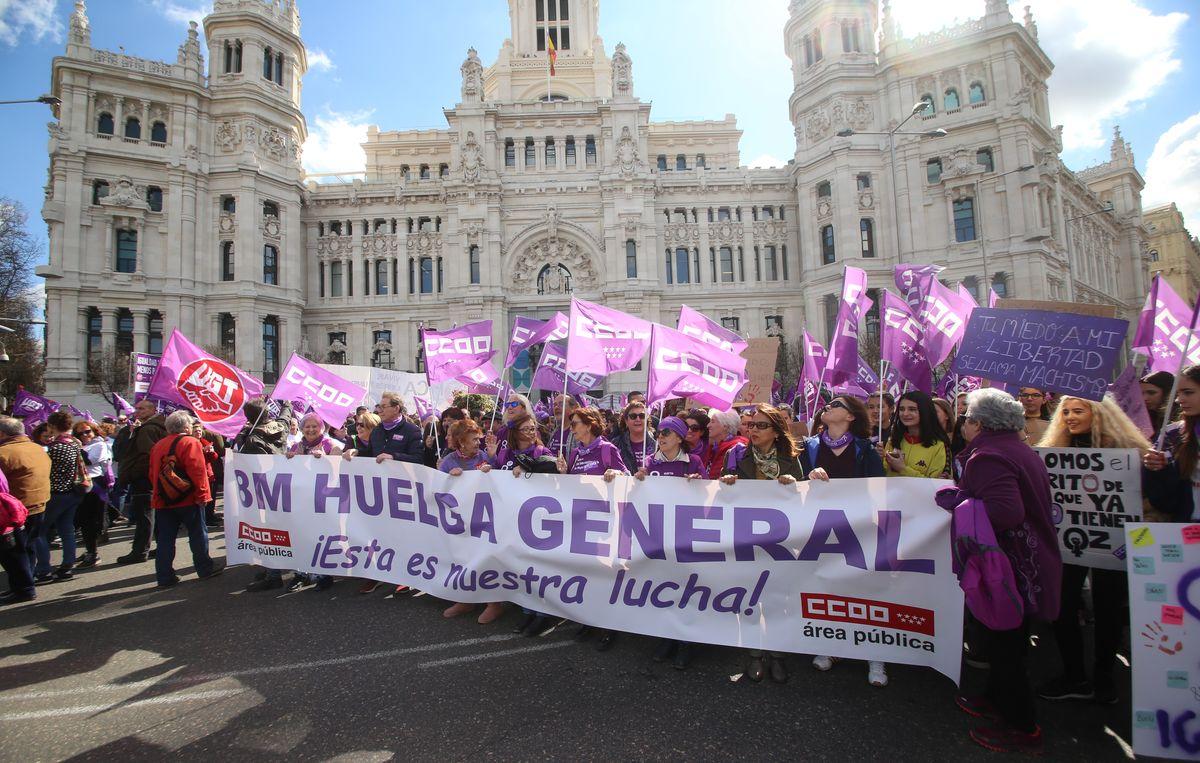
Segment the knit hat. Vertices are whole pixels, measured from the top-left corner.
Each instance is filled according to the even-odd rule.
[[[686,439],[688,428],[687,424],[681,419],[675,416],[669,416],[660,421],[658,427],[659,431],[670,431],[675,433],[682,439]]]

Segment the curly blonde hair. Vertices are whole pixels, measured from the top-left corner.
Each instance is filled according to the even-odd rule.
[[[1099,402],[1076,397],[1066,396],[1061,399],[1054,411],[1047,429],[1037,447],[1070,447],[1071,435],[1065,423],[1064,410],[1070,402],[1077,401],[1090,407],[1092,414],[1091,434],[1092,448],[1135,448],[1143,455],[1152,447],[1145,436],[1121,409],[1111,395],[1107,395]]]

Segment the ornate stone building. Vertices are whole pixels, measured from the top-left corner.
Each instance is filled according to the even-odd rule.
[[[1146,210],[1145,217],[1148,232],[1147,246],[1152,261],[1150,267],[1152,273],[1160,272],[1180,296],[1192,304],[1200,293],[1200,241],[1188,231],[1182,214],[1174,202]]]
[[[986,17],[912,40],[898,36],[888,8],[866,0],[793,0],[783,35],[796,86],[788,104],[796,135],[795,158],[780,169],[742,167],[736,119],[653,123],[650,106],[635,95],[632,55],[619,43],[609,56],[598,32],[599,0],[508,0],[513,32],[489,67],[472,48],[462,63],[459,102],[445,110],[446,129],[367,132],[365,175],[348,183],[305,182],[299,153],[306,134],[299,96],[306,61],[293,0],[218,0],[203,24],[209,55],[207,75],[194,27],[172,65],[92,49],[82,1],[72,15],[67,55],[54,59],[53,92],[64,101],[50,130],[50,175],[43,214],[50,227],[51,262],[38,272],[48,280],[48,391],[67,396],[84,385],[89,360],[108,348],[154,351],[173,325],[269,380],[292,350],[334,362],[421,370],[419,330],[491,318],[501,347],[516,315],[546,317],[567,307],[572,293],[671,325],[685,302],[749,337],[829,332],[843,264],[865,267],[874,287],[889,284],[896,261],[939,262],[983,297],[989,283],[1010,296],[1114,303],[1126,315],[1141,307],[1146,274],[1140,196],[1142,181],[1118,135],[1110,163],[1076,174],[1060,165],[1061,131],[1051,123],[1046,84],[1052,65],[1040,48],[1033,18],[1014,24],[1004,1],[988,0]],[[637,370],[607,380],[613,390],[641,388],[646,377]],[[547,84],[546,39],[557,44],[556,74]],[[913,104],[923,99],[931,108],[912,119]]]

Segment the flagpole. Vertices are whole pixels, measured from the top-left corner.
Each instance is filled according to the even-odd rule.
[[[562,412],[560,420],[560,427],[559,436],[560,440],[559,455],[562,459],[566,436],[562,433],[565,428],[567,387],[568,381],[568,372],[564,365],[564,378],[562,395],[564,399],[562,403]]]
[[[489,425],[488,433],[490,434],[495,421],[497,409],[499,405],[499,399],[504,386],[504,379],[505,373],[509,373],[510,371],[509,367],[505,366],[502,371],[497,389],[496,398],[493,408],[493,413]],[[529,414],[533,414],[531,410]]]
[[[878,437],[880,442],[882,442],[883,421],[882,416],[882,407],[883,399],[882,394],[886,392],[884,370],[885,362],[881,355],[880,364],[880,398],[878,402],[879,412],[877,416],[879,427],[879,432]]]

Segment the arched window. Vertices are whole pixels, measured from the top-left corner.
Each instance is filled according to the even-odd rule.
[[[264,217],[279,217],[279,208],[278,204],[272,201],[264,201],[262,209]]]
[[[936,113],[936,108],[933,96],[927,93],[921,96],[920,101],[921,102],[926,104],[926,108],[919,113],[923,116],[930,116]]]
[[[687,169],[687,162],[685,154],[678,154],[675,159],[675,170],[682,171]]]
[[[432,257],[422,257],[419,262],[420,276],[420,293],[425,294],[429,294],[433,293],[434,287],[434,270]]]
[[[147,315],[147,352],[151,354],[161,354],[163,346],[163,318],[161,313],[156,310],[151,310]]]
[[[980,285],[978,277],[973,275],[963,278],[961,282],[964,287],[971,295],[978,304],[980,300],[979,287]]]
[[[665,154],[661,154],[657,156],[656,162],[656,166],[659,171],[665,171],[668,169],[667,164],[667,158]]]
[[[477,285],[481,283],[481,268],[480,247],[477,245],[471,245],[468,252],[469,266],[469,282],[473,285]]]
[[[825,225],[821,231],[821,242],[822,264],[831,264],[835,262],[836,258],[834,229],[832,225]]]
[[[504,160],[505,167],[515,167],[515,145],[512,138],[505,139]]]
[[[221,245],[221,281],[233,281],[235,276],[234,245],[232,241],[224,241]]]
[[[344,294],[344,282],[343,263],[340,261],[333,261],[329,263],[330,273],[330,297],[342,297]]]
[[[147,189],[147,201],[150,211],[157,212],[161,212],[163,207],[163,193],[161,188],[156,186],[149,186]]]
[[[936,184],[941,181],[942,171],[942,163],[940,159],[932,159],[927,162],[927,181],[931,184]]]
[[[869,218],[862,218],[860,224],[861,256],[865,258],[871,258],[875,257],[873,220]]]
[[[124,138],[135,139],[141,139],[141,129],[140,120],[135,117],[130,117],[125,121],[124,134]]]
[[[676,275],[675,282],[678,284],[687,284],[691,282],[689,264],[688,249],[680,247],[675,250],[675,271]]]
[[[232,314],[228,313],[222,313],[219,317],[219,343],[223,356],[231,361],[235,358],[236,348],[236,320]]]
[[[150,142],[161,143],[167,143],[167,129],[165,123],[161,121],[156,121],[152,124]]]
[[[1008,283],[1008,275],[1003,272],[993,274],[991,288],[996,294],[998,298],[1008,298],[1012,296],[1009,292]]]
[[[959,108],[960,104],[958,92],[956,88],[948,88],[944,94],[944,107],[946,110],[950,110]]]
[[[278,319],[274,316],[267,316],[262,323],[262,345],[264,357],[263,375],[262,379],[266,383],[274,383],[278,380],[279,362],[279,330]]]
[[[732,247],[719,247],[719,263],[720,267],[719,274],[719,278],[720,282],[731,283],[734,281],[734,260]]]
[[[94,307],[87,308],[86,324],[87,342],[85,347],[87,370],[87,378],[89,383],[94,383],[99,370],[98,366],[102,347],[102,316],[98,309]]]
[[[428,164],[421,164],[419,170],[419,179],[423,180],[430,179],[430,168]]]
[[[93,182],[92,189],[92,204],[97,206],[100,202],[100,199],[107,197],[110,189],[108,182],[103,180],[97,180]]]
[[[119,229],[115,231],[116,237],[116,253],[115,271],[123,273],[135,273],[137,268],[137,241],[138,235],[136,230],[126,229]]]
[[[388,295],[388,282],[389,278],[388,271],[388,260],[384,259],[380,259],[375,262],[375,293],[378,295]]]
[[[111,113],[103,112],[97,117],[97,134],[113,135],[115,130],[114,119]]]
[[[450,173],[449,168],[449,164],[445,163],[441,163],[439,166],[439,177],[443,179],[448,178]]]
[[[545,163],[547,167],[554,167],[557,163],[557,154],[555,141],[553,137],[547,137],[545,140]]]
[[[983,86],[980,82],[973,82],[969,87],[969,104],[983,103],[986,99],[985,90]]]
[[[278,285],[279,281],[279,274],[278,249],[272,245],[264,245],[263,252],[263,284]]]
[[[282,85],[283,71],[283,53],[277,53],[275,59],[274,80],[276,84]]]
[[[576,156],[577,158],[575,138],[572,136],[568,136],[565,141],[565,162],[566,166],[572,167],[576,166]]]
[[[550,294],[570,294],[572,290],[572,276],[569,270],[561,264],[548,265],[542,268],[537,277],[537,289],[539,295]]]
[[[117,328],[115,348],[118,354],[127,355],[134,352],[134,318],[131,311],[125,308],[120,308],[117,313]]]
[[[585,163],[587,166],[591,166],[595,165],[597,160],[596,145],[595,140],[593,136],[587,136],[585,140]]]
[[[627,278],[637,278],[637,251],[636,242],[632,239],[628,239],[625,244]]]
[[[262,72],[263,79],[272,80],[273,78],[273,64],[274,58],[272,49],[268,47],[264,49]]]
[[[236,214],[236,197],[232,195],[222,195],[220,198],[221,209],[223,213],[232,214]]]
[[[990,148],[984,148],[978,150],[976,154],[976,162],[983,168],[984,172],[994,172],[994,163],[993,154]]]
[[[536,148],[534,140],[528,137],[525,141],[525,167],[536,167]]]

